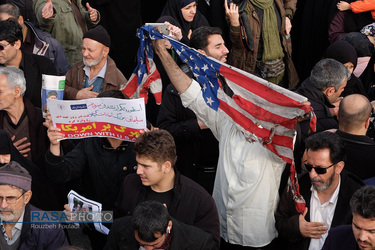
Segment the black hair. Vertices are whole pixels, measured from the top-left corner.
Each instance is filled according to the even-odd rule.
[[[350,201],[350,205],[352,213],[355,214],[359,215],[364,218],[369,219],[375,219],[375,186],[371,185],[367,185],[369,186],[364,186],[356,191],[353,195]]]
[[[345,146],[342,141],[339,135],[336,134],[331,132],[325,131],[326,132],[321,132],[310,135],[305,141],[306,149],[307,150],[317,151],[323,149],[329,149],[330,153],[330,161],[335,164],[341,161],[345,161]]]
[[[220,28],[218,27],[201,26],[193,31],[190,38],[190,46],[196,49],[200,49],[204,50],[208,45],[208,37],[211,35],[216,35],[214,34],[222,35],[222,32]]]
[[[23,38],[22,29],[20,25],[14,20],[12,19],[8,19],[8,20],[0,22],[0,41],[3,40],[4,40],[11,44],[13,46],[16,41],[20,40],[20,41],[22,45]]]
[[[123,93],[119,90],[108,90],[104,91],[98,94],[97,98],[109,97],[121,99],[130,99],[127,95]]]
[[[157,233],[165,234],[169,222],[171,218],[166,207],[160,202],[154,201],[148,200],[150,201],[145,201],[137,205],[137,206],[134,210],[132,220],[133,229],[138,231],[138,235],[141,240],[148,242],[152,242],[156,240],[154,234]]]

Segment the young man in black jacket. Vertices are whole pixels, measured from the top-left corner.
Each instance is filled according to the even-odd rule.
[[[142,201],[151,200],[157,201],[166,204],[170,215],[179,221],[189,225],[193,225],[207,232],[211,233],[217,248],[219,247],[219,237],[220,229],[218,215],[215,203],[212,197],[203,188],[193,181],[186,177],[178,173],[174,167],[177,158],[175,144],[172,136],[166,130],[158,130],[145,133],[140,136],[135,143],[133,148],[136,153],[137,167],[137,174],[132,174],[126,177],[117,202],[115,206],[114,217],[120,217],[132,214],[136,206]]]

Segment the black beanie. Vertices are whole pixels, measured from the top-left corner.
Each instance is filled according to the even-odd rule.
[[[98,25],[92,29],[89,30],[84,34],[83,39],[86,38],[88,38],[96,41],[108,47],[110,47],[111,44],[110,37],[106,30],[100,25]]]

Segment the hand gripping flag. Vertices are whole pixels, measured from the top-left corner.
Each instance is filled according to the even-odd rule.
[[[146,105],[148,100],[148,93],[149,89],[154,96],[157,104],[161,104],[162,94],[162,84],[161,80],[160,75],[153,60],[153,53],[151,43],[151,39],[142,27],[137,33],[137,37],[140,38],[140,45],[137,53],[137,57],[138,63],[128,82],[122,90],[122,92],[131,98],[144,98]]]
[[[150,41],[156,39],[168,39],[181,60],[189,66],[195,77],[202,87],[202,93],[207,105],[229,119],[233,120],[237,127],[245,136],[251,142],[256,141],[260,142],[268,149],[286,162],[291,164],[291,172],[288,184],[289,190],[292,191],[297,211],[301,213],[305,210],[305,203],[303,198],[300,194],[293,158],[293,141],[295,134],[295,128],[297,121],[296,117],[302,117],[306,114],[312,111],[311,107],[302,103],[308,100],[307,98],[271,83],[265,80],[214,59],[206,56],[180,42],[153,29],[152,26],[143,26],[138,33],[139,37],[146,43],[141,42],[147,51],[150,59]],[[316,121],[316,117],[312,115],[312,130],[315,130],[314,125]],[[230,91],[223,91],[229,87]],[[145,79],[144,75],[138,77]]]

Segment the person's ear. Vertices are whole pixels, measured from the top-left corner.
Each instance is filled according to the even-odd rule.
[[[18,40],[14,42],[14,47],[19,50],[20,49],[22,44],[20,40]]]
[[[22,26],[24,24],[24,20],[23,16],[19,16],[18,20],[16,21]]]
[[[20,86],[16,86],[14,89],[14,92],[16,96],[16,98],[18,98],[22,96],[21,91],[21,87]]]
[[[332,87],[328,87],[322,92],[328,97],[329,97],[333,94],[337,92],[336,91],[335,88],[331,86]]]
[[[24,195],[24,204],[26,205],[31,199],[32,195],[32,191],[30,190],[29,190],[25,192]]]
[[[207,55],[206,51],[201,49],[196,50],[202,54]]]
[[[171,162],[169,161],[165,161],[162,165],[162,169],[165,174],[167,173],[171,170],[172,166]]]
[[[371,118],[372,117],[369,117],[366,122],[365,125],[365,129],[368,129],[370,124]]]
[[[344,168],[345,163],[343,162],[345,161],[341,161],[337,163],[336,166],[335,170],[336,174],[340,175],[340,174]]]
[[[167,233],[171,234],[170,233],[172,228],[172,224],[173,224],[171,220],[168,222],[167,231]]]

